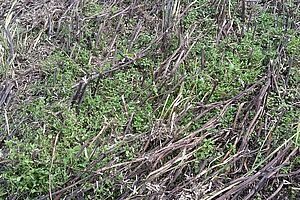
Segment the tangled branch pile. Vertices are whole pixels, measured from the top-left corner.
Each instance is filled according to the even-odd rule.
[[[9,199],[65,199],[219,199],[298,199],[300,187],[300,156],[299,152],[300,136],[300,33],[300,3],[296,1],[224,0],[171,0],[135,1],[117,0],[111,1],[89,0],[13,0],[0,1],[0,84],[0,173],[0,196]]]

